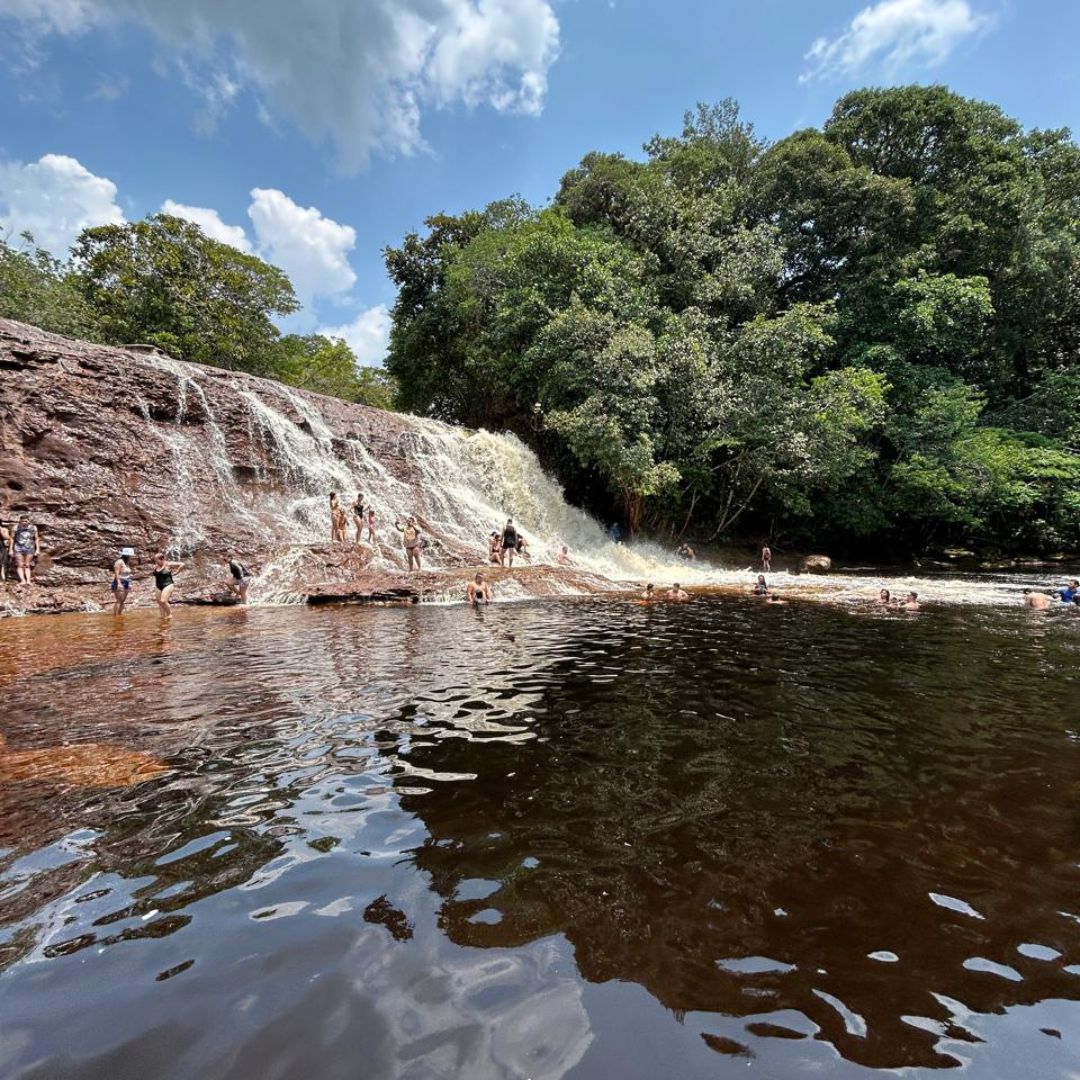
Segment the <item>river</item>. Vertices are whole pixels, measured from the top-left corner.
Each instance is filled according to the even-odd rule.
[[[1076,1078],[1080,1042],[1080,612],[1037,613],[991,605],[933,607],[914,615],[814,602],[768,607],[749,599],[703,598],[681,606],[587,598],[467,607],[179,609],[168,626],[153,613],[7,620],[0,631],[4,747],[0,748],[0,1077],[27,1078],[568,1078],[867,1077],[887,1068],[915,1075],[964,1066],[968,1078]]]

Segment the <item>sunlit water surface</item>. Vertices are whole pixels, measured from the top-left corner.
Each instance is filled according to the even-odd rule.
[[[882,1070],[966,1069],[966,1077],[1077,1077],[1080,1052],[1080,613],[943,607],[908,616],[810,604],[768,607],[746,600],[699,600],[682,606],[573,600],[488,608],[180,610],[166,627],[152,613],[8,621],[0,629],[4,748],[0,746],[0,1076],[16,1078],[574,1078],[861,1077]]]

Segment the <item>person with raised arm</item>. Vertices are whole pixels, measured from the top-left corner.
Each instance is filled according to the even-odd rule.
[[[394,526],[403,536],[403,542],[407,560],[407,567],[409,571],[421,569],[421,555],[422,547],[420,530],[416,522],[415,517],[410,515],[403,526],[400,519],[395,519]]]
[[[174,574],[184,569],[184,563],[168,561],[165,553],[159,553],[155,560],[154,579],[157,592],[157,603],[161,614],[167,618],[171,618],[171,598],[175,585]]]

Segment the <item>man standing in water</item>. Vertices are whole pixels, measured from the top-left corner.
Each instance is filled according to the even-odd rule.
[[[1037,610],[1047,610],[1050,605],[1050,597],[1043,593],[1026,588],[1023,591],[1023,606]]]
[[[500,565],[506,566],[506,559],[509,558],[509,567],[512,568],[513,564],[514,556],[517,550],[518,535],[512,519],[508,519],[504,528],[501,539],[502,547],[500,554]]]
[[[421,569],[421,541],[420,530],[416,523],[415,518],[410,515],[403,526],[400,519],[395,519],[394,525],[397,530],[403,534],[403,540],[407,561],[407,567],[409,571]]]
[[[1058,594],[1061,600],[1066,603],[1074,603],[1080,594],[1080,580],[1071,579],[1065,589],[1060,590]]]
[[[665,596],[668,600],[681,601],[689,600],[689,594],[682,590],[679,583],[674,583]]]
[[[473,581],[469,582],[467,588],[467,602],[475,609],[482,600],[486,604],[491,602],[492,596],[491,586],[485,580],[483,572],[478,571]]]
[[[113,611],[114,615],[122,615],[126,602],[129,596],[132,579],[132,572],[129,561],[134,555],[134,549],[126,547],[121,549],[119,556],[113,566],[113,576],[111,584],[111,590],[114,596]]]
[[[771,573],[771,550],[767,543],[762,547],[761,554],[762,571],[766,573]]]

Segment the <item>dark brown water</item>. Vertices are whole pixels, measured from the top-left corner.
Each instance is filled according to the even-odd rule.
[[[863,1077],[882,1069],[959,1069],[971,1077],[1064,1079],[1080,1072],[1080,617],[982,608],[871,616],[816,605],[769,608],[735,600],[647,607],[607,600],[457,608],[182,611],[163,629],[153,614],[7,621],[0,629],[4,748],[0,749],[0,1076],[24,1078],[572,1078]]]

